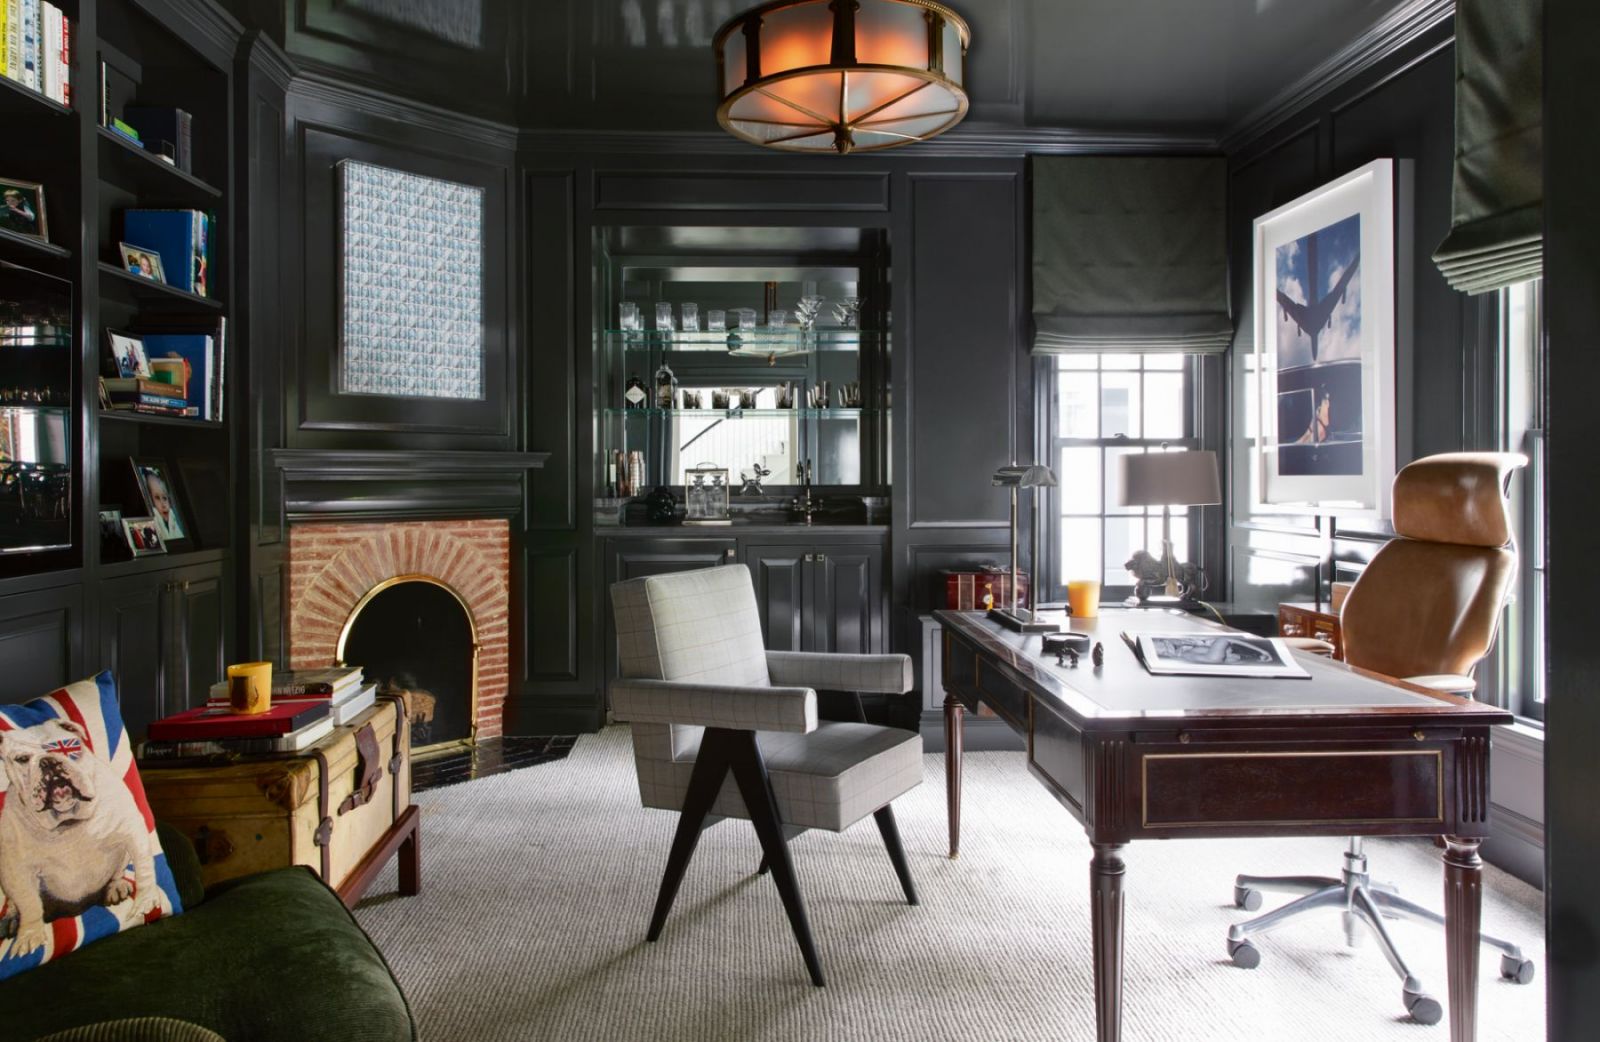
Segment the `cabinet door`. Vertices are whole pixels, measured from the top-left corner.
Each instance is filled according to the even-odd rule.
[[[812,597],[809,590],[811,551],[802,546],[749,546],[746,550],[746,563],[751,571],[766,649],[774,651],[809,650],[808,627],[805,616]]]
[[[224,582],[219,568],[190,569],[174,574],[170,592],[174,630],[171,645],[173,657],[168,673],[172,712],[204,704],[210,686],[223,678],[226,660],[226,635],[228,631]]]
[[[183,707],[167,699],[170,632],[169,573],[155,572],[108,580],[100,584],[100,613],[99,668],[110,668],[116,680],[122,714],[130,738],[141,739],[149,723]]]
[[[883,551],[882,546],[860,546],[838,545],[817,547],[813,562],[813,602],[810,611],[810,650],[843,653],[874,653],[883,650],[884,591],[882,575]]]

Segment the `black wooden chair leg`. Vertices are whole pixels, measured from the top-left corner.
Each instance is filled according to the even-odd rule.
[[[919,904],[904,854],[896,822],[890,806],[886,805],[874,813],[874,818],[883,839],[884,843],[909,905],[915,906]]]
[[[726,740],[733,774],[749,811],[813,984],[821,988],[825,982],[770,782],[753,732],[725,731],[718,732],[708,729],[702,743],[700,755],[705,755],[706,743],[716,733],[719,746]]]
[[[650,924],[647,939],[653,943],[659,938],[688,865],[707,822],[709,812],[731,767],[725,749],[703,747],[696,760]],[[711,817],[712,823],[720,819]]]

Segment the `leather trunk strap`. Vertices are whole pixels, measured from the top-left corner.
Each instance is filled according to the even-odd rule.
[[[330,768],[325,754],[320,747],[314,747],[311,752],[318,764],[318,802],[319,824],[314,836],[314,842],[320,849],[321,877],[327,885],[332,886],[331,871],[331,836],[333,828],[333,819],[330,813]]]
[[[374,730],[370,723],[361,727],[355,734],[358,756],[357,779],[350,795],[339,805],[338,813],[342,815],[365,804],[370,800],[382,778],[384,767]]]

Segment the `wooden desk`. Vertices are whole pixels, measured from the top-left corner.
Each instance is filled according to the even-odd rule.
[[[1301,655],[1311,680],[1150,676],[1119,637],[1122,630],[1219,632],[1223,628],[1186,614],[1106,612],[1097,620],[1071,619],[1071,628],[1103,643],[1106,663],[1097,671],[1086,655],[1077,669],[1060,667],[1041,652],[1041,637],[1013,633],[975,613],[937,611],[943,634],[950,856],[958,856],[963,713],[986,705],[1027,739],[1028,769],[1085,828],[1091,842],[1090,899],[1099,1042],[1121,1039],[1124,848],[1130,840],[1154,838],[1357,835],[1370,836],[1443,835],[1451,1042],[1475,1039],[1482,868],[1477,849],[1487,833],[1490,727],[1513,722],[1503,710],[1393,681],[1337,662]]]

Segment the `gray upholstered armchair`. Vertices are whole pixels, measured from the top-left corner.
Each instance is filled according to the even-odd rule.
[[[917,901],[889,803],[922,780],[921,743],[916,733],[860,722],[818,722],[817,691],[905,693],[913,686],[910,658],[902,655],[853,655],[765,651],[750,573],[742,564],[627,580],[610,588],[620,651],[620,680],[610,688],[614,717],[631,723],[637,771],[643,805],[681,812],[647,937],[657,940],[702,830],[728,816],[751,819],[764,851],[763,871],[770,867],[814,985],[824,982],[787,845],[789,839],[810,828],[841,831],[873,814],[909,904]]]

